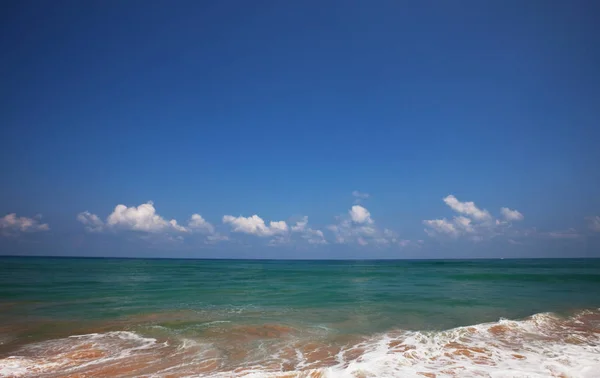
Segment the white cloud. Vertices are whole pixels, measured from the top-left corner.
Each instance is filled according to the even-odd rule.
[[[376,235],[378,232],[378,231],[375,227],[371,226],[361,226],[356,229],[359,233],[363,234],[363,235],[372,237]]]
[[[294,232],[301,232],[305,230],[307,226],[308,222],[308,216],[304,216],[301,220],[296,222],[296,224],[291,227],[291,230]]]
[[[364,223],[369,224],[373,223],[370,213],[367,209],[362,206],[358,205],[354,205],[349,211],[350,216],[353,222],[360,224]]]
[[[214,226],[208,222],[199,214],[193,214],[190,219],[188,223],[188,229],[196,231],[205,232],[203,233],[213,234],[215,230],[214,231]]]
[[[206,242],[214,242],[227,239],[226,237],[216,233],[213,225],[208,222],[199,214],[193,214],[188,222],[187,227],[178,223],[175,219],[168,220],[157,214],[153,202],[149,201],[136,207],[134,206],[130,207],[120,204],[115,207],[113,212],[104,221],[95,214],[85,211],[77,215],[77,220],[84,225],[87,231],[92,232],[101,232],[107,230],[128,230],[144,232],[152,234],[191,233],[199,232],[206,235]],[[179,236],[173,237],[169,237],[161,240],[182,241],[183,237]]]
[[[414,245],[413,241],[401,239],[400,240],[397,233],[389,229],[385,228],[382,232],[373,239],[374,243],[381,245],[397,245],[401,247],[406,247],[410,245]],[[378,231],[374,229],[375,233]]]
[[[47,231],[50,229],[47,223],[40,223],[41,216],[37,216],[32,218],[24,217],[17,217],[15,213],[10,213],[1,218],[0,219],[0,230],[2,235],[6,236],[15,235],[22,232],[32,232]]]
[[[429,236],[444,235],[453,237],[457,237],[460,235],[460,231],[458,230],[453,222],[451,222],[444,218],[445,219],[425,220],[423,222],[428,228],[425,229],[425,231]]]
[[[328,229],[334,234],[336,243],[343,244],[350,244],[357,243],[361,245],[365,245],[368,244],[367,238],[374,241],[377,232],[374,227],[357,223],[348,218],[342,218],[338,218],[339,220],[338,224],[328,226]]]
[[[324,233],[320,230],[314,230],[309,228],[305,234],[304,234],[303,238],[305,238],[309,244],[328,244],[326,240],[325,241]]]
[[[338,225],[331,225],[327,226],[327,229],[333,233],[335,238],[335,242],[341,244],[346,242],[346,238],[344,237],[345,231],[345,227],[342,227]]]
[[[239,232],[264,237],[272,237],[268,244],[270,246],[279,246],[292,243],[294,239],[292,235],[296,234],[310,244],[328,244],[321,230],[314,229],[308,226],[308,217],[304,216],[298,221],[290,227],[285,221],[270,221],[268,227],[263,219],[256,215],[249,217],[235,217],[228,215],[223,217],[223,222],[230,224],[234,232]]]
[[[381,229],[377,227],[368,210],[362,206],[358,205],[352,206],[347,215],[337,217],[337,223],[328,226],[327,229],[332,232],[335,238],[335,242],[339,244],[357,244],[361,246],[372,245],[386,246],[393,245],[402,245],[401,241],[396,233],[388,229]]]
[[[524,219],[524,216],[519,211],[510,209],[505,207],[502,207],[500,211],[502,215],[506,221],[520,221]]]
[[[459,229],[467,233],[471,233],[475,232],[475,230],[472,224],[472,220],[463,216],[458,216],[454,218],[454,223],[458,229]]]
[[[170,227],[177,231],[182,232],[187,232],[189,231],[186,227],[179,225],[175,219],[173,219],[169,221],[169,223]]]
[[[591,216],[586,218],[587,222],[588,220],[588,226],[592,231],[596,232],[600,232],[600,216]]]
[[[181,232],[187,232],[186,228],[177,224],[175,220],[168,221],[157,214],[152,201],[150,201],[137,207],[134,206],[130,207],[120,204],[116,206],[113,212],[108,217],[106,223],[109,226],[138,231],[143,231],[153,233],[161,232],[170,229]]]
[[[77,215],[77,220],[83,224],[88,231],[93,232],[100,232],[104,230],[104,223],[98,216],[87,211],[83,211]]]
[[[519,211],[503,207],[500,210],[503,220],[494,218],[487,210],[478,208],[474,202],[461,202],[453,195],[447,195],[443,200],[450,208],[461,215],[456,216],[449,220],[445,218],[441,219],[428,220],[422,221],[426,227],[425,232],[432,237],[440,237],[444,236],[453,238],[457,238],[462,236],[466,237],[472,241],[481,241],[505,234],[515,234],[515,231],[511,230],[512,225],[511,221],[519,221],[525,218]]]
[[[286,233],[288,231],[288,227],[285,221],[271,221],[268,227],[265,223],[264,220],[257,215],[254,215],[250,217],[242,217],[244,216],[234,217],[230,215],[225,215],[223,218],[223,223],[230,224],[234,232],[239,232],[263,237]]]
[[[181,224],[175,219],[167,220],[158,214],[152,202],[136,206],[117,205],[114,210],[104,221],[98,216],[87,211],[77,214],[77,220],[84,225],[88,232],[100,232],[110,230],[132,230],[145,232],[166,238],[161,240],[176,240],[181,241],[183,237],[167,237],[173,234],[185,234],[189,235],[200,234],[204,235],[204,243],[214,243],[225,240],[229,240],[228,236],[220,234],[213,225],[196,212],[192,215],[186,224]],[[245,233],[262,237],[278,238],[271,243],[284,244],[292,241],[292,234],[297,234],[297,240],[304,240],[310,244],[328,244],[322,231],[308,227],[308,217],[303,217],[290,227],[286,221],[272,221],[267,224],[258,214],[249,217],[225,215],[222,219],[223,224],[228,224],[233,232]]]
[[[308,216],[304,216],[300,221],[296,222],[296,224],[291,227],[291,231],[296,233],[300,233],[302,237],[310,244],[327,244],[322,231],[313,229],[308,226]]]
[[[270,224],[271,231],[272,229],[274,233],[284,233],[288,231],[288,227],[286,222],[284,221],[271,221]]]
[[[461,214],[467,215],[475,220],[479,221],[483,221],[491,219],[491,216],[487,210],[482,210],[478,208],[473,202],[461,202],[453,195],[449,195],[443,199],[445,203],[455,211]]]
[[[191,217],[188,223],[186,231],[193,233],[199,233],[207,236],[205,238],[205,243],[210,244],[216,244],[217,242],[230,240],[228,237],[217,232],[212,224],[204,219],[200,214],[194,213]]]

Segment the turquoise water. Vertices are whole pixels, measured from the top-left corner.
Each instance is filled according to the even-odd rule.
[[[502,318],[521,320],[536,314],[549,313],[561,319],[568,319],[584,310],[596,311],[600,305],[600,259],[434,261],[308,261],[108,259],[32,258],[0,257],[0,358],[26,353],[27,345],[91,332],[131,332],[138,336],[160,340],[220,340],[225,345],[244,332],[273,343],[293,333],[295,339],[311,339],[331,345],[343,337],[359,340],[392,332],[451,330],[458,327],[497,322]]]
[[[545,311],[566,312],[575,309],[600,307],[600,260],[490,260],[468,261],[288,261],[184,260],[25,258],[5,258],[0,260],[0,299],[14,304],[3,316],[37,315],[63,320],[89,320],[180,309],[232,312],[236,309],[242,311],[238,320],[245,320],[244,312],[276,318],[283,313],[289,320],[306,321],[305,317],[313,314],[323,323],[341,321],[350,316],[363,316],[365,332],[393,327],[416,329],[441,329],[496,320],[500,318],[519,318]]]

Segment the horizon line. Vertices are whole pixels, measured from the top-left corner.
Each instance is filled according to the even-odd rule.
[[[600,259],[600,257],[587,257],[583,256],[577,257],[483,257],[461,258],[380,258],[347,258],[309,259],[295,258],[291,259],[279,258],[269,259],[271,258],[233,258],[223,257],[219,258],[203,257],[140,257],[118,256],[80,256],[58,255],[4,255],[0,254],[0,258],[33,258],[82,259],[111,259],[134,260],[192,260],[243,261],[461,261],[484,260],[562,260],[587,259],[591,260]]]

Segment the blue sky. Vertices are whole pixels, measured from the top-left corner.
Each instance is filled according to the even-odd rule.
[[[11,1],[2,3],[0,140],[2,183],[0,204],[0,253],[98,256],[239,257],[278,258],[375,258],[600,256],[600,147],[600,30],[595,16],[600,9],[595,1],[342,2],[130,1]]]

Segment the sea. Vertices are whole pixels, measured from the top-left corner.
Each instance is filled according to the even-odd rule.
[[[600,377],[600,259],[329,261],[148,259],[0,257],[0,377],[326,377]]]

